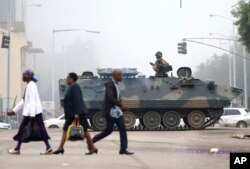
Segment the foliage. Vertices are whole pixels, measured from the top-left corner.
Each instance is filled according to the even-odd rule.
[[[233,60],[232,55],[225,54],[221,55],[216,55],[216,54],[211,57],[198,65],[195,70],[194,75],[194,77],[205,81],[210,80],[214,80],[216,84],[230,86],[229,81],[229,56],[231,59],[231,63]],[[236,67],[236,87],[239,88],[243,89],[244,87],[244,78],[243,61],[245,60],[240,57],[236,57],[235,59]],[[236,53],[240,54],[238,55],[243,55],[243,47],[239,44],[238,44],[236,49]],[[247,81],[248,87],[250,83],[249,73],[250,75],[250,69],[247,69]],[[237,98],[239,103],[240,101],[243,106],[243,94],[242,96]],[[250,68],[250,61],[246,59],[247,63],[247,68]],[[250,105],[250,98],[248,94],[248,105]],[[231,74],[233,69],[233,63],[230,68],[231,70]],[[250,53],[247,53],[247,57],[250,57]],[[250,93],[250,88],[249,86],[248,89],[248,93]],[[233,75],[232,73],[231,76],[231,77],[233,81]]]
[[[247,50],[250,51],[250,1],[246,2],[245,1],[241,1],[237,7],[231,12],[234,17],[238,19],[237,20],[234,24],[238,26],[238,31],[240,36],[239,41],[241,41],[242,42],[245,47],[246,45]]]
[[[217,83],[220,84],[229,85],[229,69],[228,65],[229,65],[228,59],[228,55],[225,54],[221,56],[215,55],[208,59],[206,62],[202,63],[196,67],[195,77],[206,81],[207,80],[213,80]]]

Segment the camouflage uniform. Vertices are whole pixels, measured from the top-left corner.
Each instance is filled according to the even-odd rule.
[[[162,58],[162,53],[158,51],[155,55],[157,59],[155,63],[153,64],[154,63],[149,63],[152,65],[153,69],[156,73],[156,75],[154,76],[159,77],[165,76],[168,74],[166,74],[167,72],[172,70],[172,68],[168,63],[167,61]]]

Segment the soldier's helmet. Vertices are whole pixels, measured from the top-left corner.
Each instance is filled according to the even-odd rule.
[[[162,59],[162,52],[158,51],[158,53],[157,51],[155,55],[157,59],[158,60]]]

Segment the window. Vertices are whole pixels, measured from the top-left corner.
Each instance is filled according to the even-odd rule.
[[[241,113],[237,110],[228,110],[228,113],[226,114],[231,115],[241,115]]]
[[[224,110],[223,116],[228,116],[229,114],[228,115],[228,110]]]
[[[241,115],[240,111],[239,110],[227,109],[229,110],[224,110],[224,112],[223,116],[227,116],[236,115]]]

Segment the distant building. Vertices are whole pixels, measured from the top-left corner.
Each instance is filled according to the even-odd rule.
[[[22,5],[23,0],[0,0],[0,45],[2,42],[2,35],[7,33],[7,18],[9,11],[9,1],[11,1],[11,29],[10,52],[10,104],[10,108],[13,106],[15,98],[17,102],[23,97],[22,74],[22,70],[24,66],[24,61],[23,50],[27,45],[27,41],[25,37],[25,31],[24,24],[22,20],[22,16],[17,18],[17,10],[19,14],[22,13],[22,8],[18,8],[18,6]],[[0,85],[0,120],[5,117],[2,117],[2,111],[6,111],[6,103],[7,97],[6,99],[7,92],[6,94],[7,82],[7,49],[3,48],[0,48],[0,78],[1,76]]]

